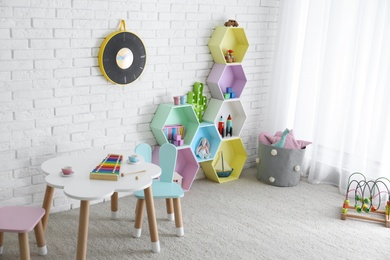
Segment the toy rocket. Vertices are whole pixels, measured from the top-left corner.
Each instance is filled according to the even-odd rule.
[[[224,137],[224,129],[225,131],[224,127],[224,123],[223,118],[221,115],[218,125],[218,130],[222,137]]]
[[[229,133],[231,137],[233,134],[232,123],[232,119],[230,115],[229,113],[229,115],[226,122],[226,135],[227,137]]]

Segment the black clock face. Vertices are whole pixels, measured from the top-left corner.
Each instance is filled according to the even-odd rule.
[[[144,69],[146,61],[146,53],[144,45],[140,38],[131,32],[123,31],[124,32],[115,33],[115,35],[108,39],[104,47],[104,41],[101,48],[103,48],[99,64],[104,75],[111,81],[118,84],[128,84],[136,80],[142,73]]]

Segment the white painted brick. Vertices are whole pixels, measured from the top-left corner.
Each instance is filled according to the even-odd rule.
[[[121,119],[119,118],[114,118],[110,119],[107,119],[103,121],[98,121],[90,122],[88,125],[88,129],[91,130],[103,129],[112,127],[116,127],[121,125]]]
[[[20,59],[21,60],[32,59],[30,60],[39,59],[49,59],[54,58],[54,51],[52,50],[15,50],[14,53],[14,59],[16,60]]]
[[[30,121],[25,121],[17,122],[19,121],[7,122],[2,122],[2,124],[0,124],[0,132],[11,132],[15,131],[33,129],[34,127],[34,121],[32,120],[28,120]]]
[[[99,10],[103,10],[107,11],[108,7],[108,3],[107,1],[93,0],[87,0],[83,1],[73,1],[73,8],[80,9],[86,9]]]
[[[72,5],[72,1],[68,0],[30,0],[30,5],[33,7],[49,7],[54,8],[52,7],[59,8],[70,8]]]
[[[33,68],[33,61],[31,60],[25,60],[21,61],[0,61],[0,71],[13,70],[29,70]]]
[[[57,9],[57,16],[58,18],[77,19],[89,19],[93,20],[94,18],[94,12],[93,10],[79,9]]]
[[[63,98],[59,98],[45,99],[35,100],[34,103],[36,108],[50,108],[64,106],[70,106],[71,104],[71,98],[69,97],[65,97]]]
[[[67,39],[32,39],[31,42],[31,48],[36,49],[46,49],[65,48],[69,48],[70,46],[70,41]]]
[[[108,22],[105,20],[98,20],[94,19],[90,20],[84,19],[77,19],[73,20],[73,28],[78,29],[99,29],[108,28]]]
[[[104,147],[105,145],[122,144],[124,141],[124,135],[118,135],[111,137],[107,137],[100,139],[95,139],[92,141],[93,145],[93,147]]]
[[[65,69],[55,69],[54,72],[54,77],[58,78],[75,77],[85,76],[90,75],[90,69],[88,68],[69,68]]]
[[[94,112],[96,113],[92,113],[77,115],[75,115],[73,121],[78,124],[78,123],[91,122],[98,120],[103,120],[107,118],[106,113],[104,112]]]
[[[32,145],[33,147],[37,146],[52,145],[56,145],[60,143],[66,143],[71,141],[71,137],[70,134],[65,134],[53,136],[51,136],[51,133],[41,137],[36,137],[32,139]]]
[[[78,29],[55,29],[54,32],[54,37],[57,38],[67,38],[65,39],[72,38],[91,38],[91,30]]]
[[[46,187],[40,184],[38,185],[34,185],[30,184],[30,185],[16,189],[14,193],[14,196],[19,197],[30,195],[34,194],[35,193],[40,192]],[[31,182],[31,179],[30,180]]]
[[[16,7],[15,7],[14,10],[14,17],[23,18],[23,17],[38,18],[54,18],[55,16],[55,9],[37,8]]]
[[[45,109],[38,109],[22,111],[15,112],[15,120],[23,120],[36,119],[49,118],[54,116],[54,109],[52,108],[47,108]],[[1,113],[0,115],[1,117]]]
[[[39,119],[35,120],[36,127],[40,128],[53,127],[57,126],[68,125],[72,123],[72,117],[70,116],[56,116],[55,118]]]
[[[54,69],[70,67],[72,66],[72,60],[70,59],[58,59],[54,60],[36,60],[34,63],[34,68],[39,69]]]
[[[27,49],[28,47],[28,40],[24,39],[23,40],[5,39],[1,42],[0,46],[0,50],[20,49]]]
[[[83,132],[88,130],[88,124],[84,123],[82,124],[72,124],[56,126],[53,127],[53,135],[58,135],[70,133],[69,134],[80,132]],[[58,152],[60,152],[59,150]]]
[[[31,24],[30,19],[16,18],[10,18],[4,17],[6,18],[0,18],[0,28],[30,28],[31,26]]]
[[[13,96],[14,100],[27,99],[33,99],[44,98],[48,98],[53,97],[53,91],[49,89],[50,90],[41,90],[23,91],[16,91]]]
[[[90,111],[89,106],[90,105],[71,105],[73,106],[63,107],[56,107],[55,110],[55,115],[58,116],[62,116],[75,115],[83,113],[87,113]]]
[[[90,130],[85,132],[79,133],[75,133],[71,135],[71,138],[72,142],[77,142],[89,140],[93,140],[97,138],[101,138],[105,136],[105,130],[103,129],[93,129],[95,130]]]
[[[70,49],[58,49],[55,51],[57,59],[58,58],[73,58],[90,57],[91,55],[91,49],[89,48],[74,48]]]
[[[0,39],[9,39],[11,36],[11,30],[9,29],[0,29]]]
[[[23,158],[38,157],[38,156],[54,154],[56,152],[56,148],[53,144],[52,146],[44,146],[32,147],[25,149],[19,149],[17,152],[17,158],[21,159]]]

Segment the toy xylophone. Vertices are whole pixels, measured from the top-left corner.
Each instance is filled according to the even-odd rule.
[[[117,181],[119,177],[120,171],[121,162],[123,158],[123,156],[118,154],[108,154],[104,160],[98,165],[94,168],[90,174],[90,179],[101,180],[110,180]]]

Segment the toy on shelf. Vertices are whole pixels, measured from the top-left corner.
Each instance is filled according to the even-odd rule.
[[[225,59],[227,63],[231,63],[236,62],[236,58],[234,56],[234,51],[232,49],[228,49],[226,52],[225,57]]]
[[[173,142],[174,145],[177,146],[182,146],[184,145],[184,141],[181,136],[180,134],[176,134],[174,137]]]
[[[224,130],[224,123],[223,118],[221,115],[218,125],[218,132],[220,133],[221,137],[224,137],[225,136],[224,133],[225,128]]]
[[[203,137],[200,141],[200,142],[196,150],[196,155],[202,159],[208,159],[210,156],[210,144],[207,138]]]
[[[197,117],[198,117],[199,122],[203,122],[203,114],[207,107],[207,97],[203,95],[203,91],[204,87],[203,83],[197,82],[196,82],[193,87],[193,91],[188,92],[187,97],[187,103],[192,105]]]
[[[347,190],[344,202],[342,208],[341,219],[345,220],[348,218],[353,218],[384,223],[386,227],[390,227],[390,194],[389,187],[390,182],[386,177],[381,177],[374,180],[367,181],[363,174],[357,172],[349,175]],[[382,200],[381,195],[385,194],[387,199],[385,210],[380,210]],[[370,217],[361,215],[362,212],[367,213],[371,212],[375,214],[376,217]],[[350,205],[349,197],[352,195],[349,193],[353,193],[354,197],[354,205]],[[355,209],[357,213],[348,213],[349,209]],[[356,178],[360,177],[359,182]],[[378,216],[385,216],[379,218]]]
[[[229,27],[238,27],[239,25],[237,21],[232,19],[229,19],[228,21],[224,23],[224,26]]]
[[[226,122],[226,136],[228,136],[228,133],[231,137],[233,134],[232,119],[230,115],[229,113],[229,115]]]
[[[220,156],[217,161],[215,167],[216,172],[219,178],[220,177],[229,177],[233,171],[233,168],[230,167],[226,160],[224,160],[223,153],[221,150],[220,155]]]
[[[178,124],[176,125],[168,125],[164,126],[163,131],[166,138],[169,143],[173,143],[176,141],[180,140],[184,142],[185,128],[183,125]],[[182,142],[178,142],[178,144],[183,145]],[[180,139],[177,139],[178,138]]]

